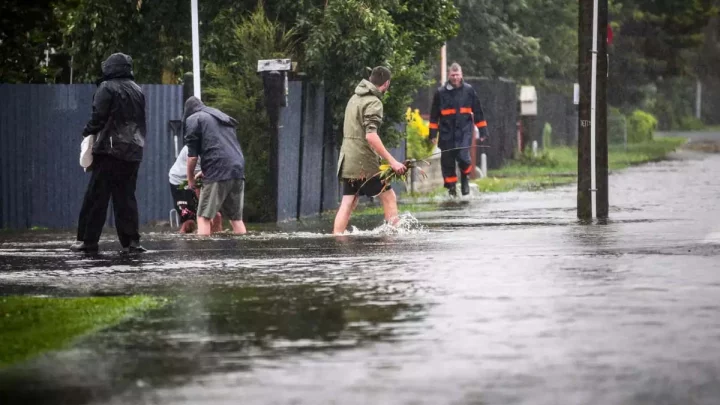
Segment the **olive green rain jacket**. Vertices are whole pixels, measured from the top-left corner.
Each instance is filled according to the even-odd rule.
[[[345,113],[343,132],[343,140],[338,163],[338,177],[349,179],[363,179],[371,177],[379,172],[380,158],[371,147],[366,139],[366,133],[377,133],[381,125],[383,117],[382,93],[370,81],[363,79],[355,89],[355,93],[348,102]]]

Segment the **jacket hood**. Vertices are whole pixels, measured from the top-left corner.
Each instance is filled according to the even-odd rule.
[[[382,98],[383,94],[382,92],[378,90],[376,86],[369,81],[364,78],[358,85],[355,90],[355,94],[359,96],[363,96],[372,94],[379,98]]]
[[[134,76],[132,68],[132,58],[128,55],[121,53],[114,53],[101,63],[102,71],[102,77],[99,81],[98,84],[103,81],[115,79],[134,79]]]
[[[192,115],[201,111],[208,113],[216,119],[222,124],[228,126],[236,127],[238,123],[235,119],[217,109],[211,107],[207,107],[201,100],[194,96],[191,96],[185,103],[183,118],[183,122]]]
[[[201,100],[194,96],[192,96],[187,99],[185,103],[184,108],[183,120],[185,120],[192,115],[202,110],[203,107],[205,107],[204,103]]]
[[[448,80],[445,85],[445,87],[447,90],[451,90],[455,89],[455,88],[449,80]],[[457,88],[464,88],[466,85],[466,83],[464,79],[462,79],[459,87]]]

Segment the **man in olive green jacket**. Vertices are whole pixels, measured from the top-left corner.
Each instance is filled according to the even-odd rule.
[[[338,165],[338,173],[343,185],[343,197],[334,222],[334,234],[341,234],[345,232],[352,212],[357,205],[360,194],[379,198],[383,206],[386,221],[394,225],[397,221],[397,203],[396,196],[389,184],[384,184],[377,175],[380,170],[380,158],[385,159],[396,173],[403,174],[407,169],[388,152],[378,134],[383,117],[383,108],[381,97],[389,87],[391,74],[387,68],[380,66],[373,69],[369,80],[363,79],[356,88],[347,105],[344,118],[343,139]]]

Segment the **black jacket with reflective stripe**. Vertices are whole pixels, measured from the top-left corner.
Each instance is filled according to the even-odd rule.
[[[479,128],[481,138],[488,138],[487,125],[481,105],[474,89],[469,84],[465,83],[459,88],[454,88],[449,82],[438,88],[434,95],[430,115],[430,139],[434,140],[439,135],[438,145],[440,149],[447,149],[471,146],[472,138],[475,126]]]

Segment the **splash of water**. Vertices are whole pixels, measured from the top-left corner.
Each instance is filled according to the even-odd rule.
[[[426,233],[428,232],[427,228],[420,223],[413,215],[409,213],[398,215],[398,221],[394,226],[386,221],[381,225],[371,230],[361,230],[354,226],[351,227],[351,230],[346,232],[346,235],[359,236],[374,236],[397,235],[412,235]]]

